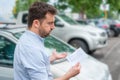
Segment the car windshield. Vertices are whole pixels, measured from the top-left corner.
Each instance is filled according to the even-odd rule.
[[[53,49],[56,49],[56,51],[61,53],[62,52],[66,52],[70,53],[74,52],[74,48],[70,46],[59,40],[52,36],[49,36],[45,38],[45,47],[51,51],[53,51]],[[50,52],[50,54],[51,54],[51,53]]]
[[[72,25],[77,25],[80,24],[69,17],[65,15],[61,14],[59,14],[60,17],[67,22]]]

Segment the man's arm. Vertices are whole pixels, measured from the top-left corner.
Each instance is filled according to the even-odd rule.
[[[80,73],[80,63],[78,63],[76,64],[70,68],[68,72],[62,76],[58,78],[54,79],[55,80],[68,80],[73,77]],[[65,58],[67,55],[68,54],[64,53],[59,54],[55,52],[57,51],[54,51],[52,55],[50,57],[50,61],[51,63],[56,60],[59,59]]]
[[[80,73],[80,63],[77,63],[77,64],[70,68],[68,72],[64,75],[58,78],[54,79],[55,80],[68,80],[73,77]]]

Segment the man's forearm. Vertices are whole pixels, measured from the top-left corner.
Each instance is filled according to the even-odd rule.
[[[58,78],[54,79],[55,80],[69,80],[71,77],[68,75],[66,74]]]

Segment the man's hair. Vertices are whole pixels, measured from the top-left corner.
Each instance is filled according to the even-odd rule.
[[[54,15],[58,12],[57,11],[53,6],[48,4],[44,2],[35,2],[34,4],[33,2],[33,6],[32,4],[30,8],[29,7],[28,20],[28,27],[30,28],[31,27],[34,20],[36,19],[40,20],[40,21],[44,19],[46,14],[49,13]]]

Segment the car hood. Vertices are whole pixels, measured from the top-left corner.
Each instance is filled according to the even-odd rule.
[[[81,69],[80,74],[70,80],[105,80],[106,79],[107,80],[108,75],[110,75],[108,68],[109,67],[105,64],[100,62],[93,58],[89,56],[86,60],[83,61],[83,63],[81,63]],[[51,65],[51,69],[54,74],[56,74],[55,76],[58,77],[60,76],[57,76],[57,74],[61,75],[65,74],[64,73],[68,71],[68,70],[71,66],[68,62],[67,60],[58,64]]]
[[[80,29],[81,30],[88,32],[97,33],[101,33],[106,31],[100,28],[96,27],[95,27],[88,25],[73,25],[76,27]]]

